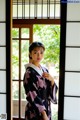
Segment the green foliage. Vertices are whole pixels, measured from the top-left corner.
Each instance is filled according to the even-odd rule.
[[[58,113],[56,111],[52,117],[52,120],[58,120]]]
[[[12,31],[12,38],[19,38],[19,28],[13,28]]]
[[[45,46],[46,49],[45,54],[45,60],[44,58],[43,63],[54,63],[57,69],[58,67],[59,69],[59,59],[60,45],[60,26],[58,25],[34,25],[34,42],[35,40],[38,41],[42,42]]]

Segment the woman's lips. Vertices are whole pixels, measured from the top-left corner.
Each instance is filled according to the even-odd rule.
[[[40,60],[40,58],[37,58],[37,60]]]

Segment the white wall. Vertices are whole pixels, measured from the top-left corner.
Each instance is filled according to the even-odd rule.
[[[0,0],[0,120],[1,118],[1,114],[5,114],[6,112],[6,16],[5,15],[6,11],[4,10],[6,10],[5,6],[6,4],[6,0]]]
[[[65,48],[66,52],[65,59],[66,57],[65,66],[65,84],[64,97],[65,95],[64,100],[64,120],[80,120],[80,3],[67,3],[67,13],[66,30],[66,46]]]

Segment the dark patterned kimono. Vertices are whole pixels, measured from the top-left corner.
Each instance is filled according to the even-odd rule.
[[[40,68],[42,69],[40,69],[34,65],[30,63],[31,64],[26,65],[26,71],[24,75],[23,83],[26,95],[27,103],[25,111],[25,120],[43,120],[41,112],[44,111],[46,111],[47,117],[48,115],[49,120],[51,120],[51,108],[50,101],[54,102],[52,103],[57,103],[56,95],[57,89],[57,87],[55,83],[53,84],[55,85],[51,86],[51,82],[48,80],[42,77],[43,72],[48,72],[48,70],[46,68],[42,67]]]

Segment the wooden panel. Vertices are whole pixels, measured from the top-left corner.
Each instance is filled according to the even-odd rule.
[[[13,19],[13,24],[23,24],[21,25],[28,24],[60,24],[60,19],[27,19],[29,20],[23,19]]]

